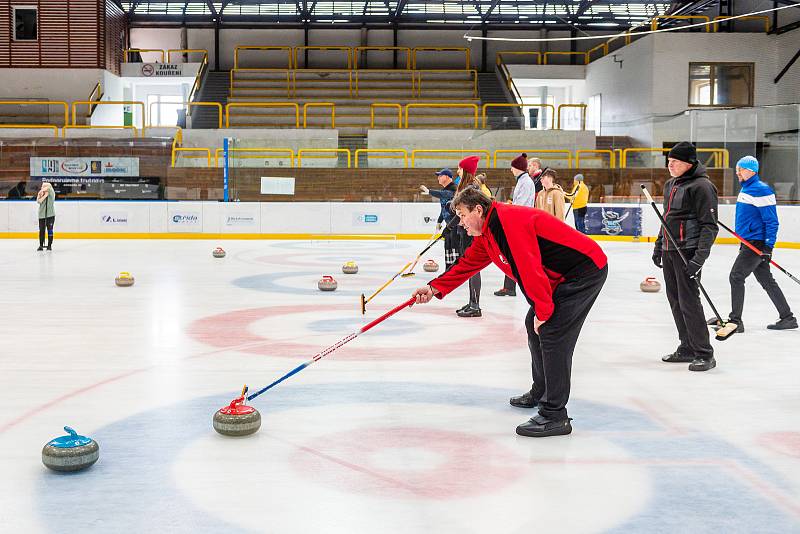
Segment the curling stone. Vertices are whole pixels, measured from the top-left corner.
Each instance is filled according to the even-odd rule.
[[[642,292],[651,293],[655,293],[660,291],[661,285],[659,281],[654,277],[647,277],[644,281],[640,283],[640,288]]]
[[[213,257],[216,258],[223,258],[226,256],[226,252],[220,247],[216,247],[212,252]]]
[[[222,408],[215,413],[213,417],[213,427],[220,434],[228,436],[244,436],[252,434],[258,431],[261,425],[261,417],[259,412],[251,406],[245,405],[244,395],[233,400],[229,405]]]
[[[64,428],[68,435],[58,437],[47,443],[42,450],[42,461],[47,468],[57,471],[66,472],[83,470],[94,464],[99,458],[99,446],[93,439],[80,435],[70,427],[66,426]]]
[[[358,268],[357,264],[353,261],[347,261],[342,267],[342,272],[346,274],[355,274],[358,272]]]
[[[426,272],[437,272],[439,268],[439,265],[432,259],[428,259],[423,265],[423,270]]]
[[[335,291],[338,286],[337,282],[332,276],[326,275],[321,279],[319,280],[318,285],[319,290],[324,291]]]
[[[122,272],[115,278],[115,283],[117,286],[124,287],[132,286],[134,283],[134,277],[130,273],[126,272]]]

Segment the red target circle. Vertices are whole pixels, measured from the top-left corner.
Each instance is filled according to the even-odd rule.
[[[280,331],[280,322],[285,321],[288,315],[312,312],[329,312],[352,311],[353,307],[349,305],[295,305],[245,309],[232,311],[195,320],[187,329],[188,335],[198,341],[214,347],[252,354],[296,358],[300,355],[312,356],[325,347],[314,344],[270,338],[252,331],[251,324],[266,319],[274,319],[276,333]],[[336,360],[423,360],[480,356],[504,350],[517,350],[525,346],[525,338],[514,327],[513,320],[507,316],[491,314],[475,321],[474,334],[467,337],[450,336],[446,331],[426,331],[426,344],[411,348],[403,347],[401,338],[389,340],[385,348],[359,347],[355,341],[336,352]],[[424,313],[450,317],[458,321],[451,309],[429,308]],[[470,347],[470,351],[456,350],[456,341],[460,347]],[[343,337],[350,332],[341,332]]]

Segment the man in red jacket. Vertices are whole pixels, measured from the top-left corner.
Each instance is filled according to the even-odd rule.
[[[518,435],[537,437],[569,434],[572,430],[566,407],[569,396],[572,357],[581,328],[607,277],[607,258],[599,246],[588,237],[543,211],[533,208],[496,203],[482,195],[477,189],[468,188],[455,196],[452,204],[468,234],[474,237],[473,243],[448,271],[412,293],[418,303],[427,303],[435,296],[441,299],[491,262],[516,281],[531,306],[525,321],[532,360],[533,385],[530,391],[531,407],[538,406],[538,415],[516,428]]]

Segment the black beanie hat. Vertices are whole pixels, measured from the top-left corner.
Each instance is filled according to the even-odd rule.
[[[668,157],[671,158],[688,163],[693,164],[697,162],[697,158],[696,147],[689,142],[684,141],[677,144],[670,150]]]

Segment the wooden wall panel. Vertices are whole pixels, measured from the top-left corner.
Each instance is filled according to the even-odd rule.
[[[10,46],[11,36],[10,31],[11,27],[10,14],[10,0],[0,0],[0,67],[10,67]]]
[[[106,0],[105,32],[105,41],[104,64],[106,69],[118,75],[120,74],[120,64],[126,44],[127,21],[124,13],[112,0]]]
[[[39,0],[39,37],[41,53],[40,63],[49,67],[69,67],[69,50],[70,40],[68,28],[69,16],[69,2],[63,2],[59,0]]]
[[[102,38],[100,31],[99,16],[105,11],[100,11],[100,3],[104,0],[69,0],[70,6],[69,28],[70,36],[70,63],[72,67],[101,67],[99,51],[99,42]]]

